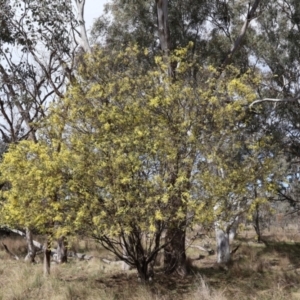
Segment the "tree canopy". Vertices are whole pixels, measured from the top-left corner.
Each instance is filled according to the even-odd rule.
[[[245,135],[246,125],[251,122],[252,114],[247,105],[256,98],[255,88],[260,79],[250,72],[240,77],[237,70],[230,67],[224,73],[223,78],[215,78],[216,71],[213,67],[201,68],[190,55],[190,48],[176,49],[169,59],[177,63],[176,79],[169,77],[166,71],[168,67],[160,56],[155,57],[155,65],[146,71],[138,61],[149,55],[147,50],[143,51],[136,46],[129,46],[123,51],[110,53],[96,48],[91,55],[87,55],[79,70],[78,82],[71,86],[63,99],[58,103],[52,105],[51,114],[41,122],[38,132],[39,142],[25,141],[11,146],[1,165],[1,179],[10,182],[11,187],[3,192],[5,200],[2,209],[2,216],[6,216],[5,222],[12,225],[31,226],[43,232],[61,233],[73,233],[82,231],[98,239],[108,248],[118,253],[119,249],[113,245],[120,235],[126,243],[130,264],[139,268],[143,264],[149,264],[160,248],[167,246],[152,242],[141,246],[140,252],[134,250],[135,240],[143,234],[155,241],[170,224],[176,224],[184,230],[195,222],[211,222],[216,217],[213,208],[218,202],[220,211],[224,211],[230,201],[246,210],[255,199],[252,186],[263,187],[267,190],[273,189],[271,177],[275,172],[270,139],[255,133]],[[233,212],[228,211],[224,219],[232,217]],[[198,75],[192,75],[196,67]],[[186,222],[187,212],[191,214]]]

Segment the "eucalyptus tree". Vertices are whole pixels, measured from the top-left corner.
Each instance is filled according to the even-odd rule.
[[[256,33],[254,37],[254,44],[250,46],[251,52],[255,58],[257,65],[261,67],[264,77],[263,85],[259,88],[259,99],[253,103],[252,107],[253,111],[257,111],[268,122],[261,123],[265,129],[265,133],[276,137],[278,147],[284,150],[286,159],[282,164],[286,171],[285,176],[278,185],[278,191],[279,199],[289,201],[296,209],[298,206],[297,195],[298,173],[300,152],[299,151],[300,139],[299,122],[299,92],[300,59],[299,48],[300,26],[300,5],[298,1],[290,0],[279,0],[266,3],[266,11],[256,20],[257,24]]]
[[[1,98],[1,113],[7,126],[2,125],[1,133],[4,140],[10,139],[14,141],[26,138],[30,135],[32,139],[36,139],[33,122],[45,116],[45,110],[48,104],[56,98],[62,98],[66,87],[66,83],[72,80],[78,41],[85,50],[90,51],[82,18],[85,1],[76,1],[78,12],[78,17],[74,12],[74,8],[71,1],[28,1],[8,0],[3,4],[2,28],[0,51],[1,62],[0,66]]]

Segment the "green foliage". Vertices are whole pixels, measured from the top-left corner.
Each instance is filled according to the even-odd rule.
[[[231,48],[233,43],[238,36],[243,25],[244,19],[247,12],[249,3],[244,0],[235,1],[203,0],[168,0],[168,22],[170,34],[170,49],[173,50],[182,47],[186,47],[190,41],[194,42],[192,52],[197,55],[198,62],[202,65],[213,65],[217,67],[221,65]],[[136,43],[142,48],[147,48],[152,54],[151,58],[160,53],[160,42],[158,41],[157,12],[156,1],[143,1],[139,0],[135,1],[113,0],[106,5],[106,14],[98,18],[93,25],[91,33],[92,39],[94,43],[98,43],[110,49],[124,49],[131,43]],[[243,73],[249,69],[249,51],[248,44],[251,44],[253,31],[250,38],[242,44],[232,63],[239,67]]]
[[[10,147],[1,164],[2,181],[9,181],[12,187],[2,194],[6,200],[2,208],[2,216],[7,224],[31,225],[45,232],[49,226],[66,232],[84,230],[90,234],[112,236],[136,232],[153,234],[171,222],[180,224],[186,217],[186,211],[193,212],[196,221],[211,221],[214,217],[212,208],[217,202],[222,210],[227,209],[229,201],[233,196],[239,202],[250,195],[250,187],[259,184],[262,189],[269,191],[271,182],[268,178],[273,174],[274,163],[268,147],[269,140],[260,136],[243,136],[245,129],[252,115],[245,107],[257,97],[253,91],[259,80],[250,72],[242,76],[233,68],[228,68],[221,79],[214,77],[217,71],[210,67],[201,69],[191,57],[189,48],[176,50],[170,59],[177,62],[176,81],[169,77],[166,71],[167,67],[160,57],[155,58],[156,64],[152,69],[146,70],[139,64],[139,60],[148,55],[147,51],[140,51],[135,45],[122,52],[107,53],[96,48],[91,56],[87,56],[79,71],[78,84],[70,87],[64,99],[53,107],[49,118],[44,121],[39,132],[40,142],[24,141]],[[180,205],[172,208],[175,198],[179,200]],[[196,77],[191,75],[196,67],[198,72]]]
[[[4,168],[3,175],[10,184],[11,188],[2,192],[3,197],[8,199],[3,208],[2,223],[17,226],[35,228],[41,232],[45,232],[55,224],[63,221],[66,229],[68,225],[69,216],[74,208],[69,201],[63,203],[59,200],[68,198],[64,187],[64,183],[68,174],[68,167],[70,155],[66,155],[66,151],[58,151],[52,146],[44,142],[34,143],[31,141],[23,141],[18,144],[11,146],[9,151],[5,156],[3,163]]]

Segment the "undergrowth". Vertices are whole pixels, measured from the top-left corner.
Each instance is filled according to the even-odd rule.
[[[228,266],[220,266],[215,263],[216,259],[215,255],[208,256],[193,249],[188,250],[190,269],[190,273],[185,279],[177,276],[166,276],[159,269],[153,282],[146,285],[139,283],[134,270],[125,272],[102,261],[102,257],[110,255],[93,241],[77,239],[71,240],[69,246],[75,250],[91,254],[95,257],[88,261],[69,260],[68,264],[60,265],[52,264],[50,277],[43,277],[41,257],[36,264],[28,264],[23,261],[26,251],[26,245],[23,239],[8,237],[0,239],[12,252],[20,257],[19,261],[12,259],[0,243],[0,299],[11,300],[46,299],[85,299],[104,299],[163,300],[200,299],[207,300],[244,299],[273,300],[288,299],[300,299],[300,245],[293,234],[293,240],[289,241],[288,237],[282,237],[275,239],[271,236],[265,237],[265,243],[261,244],[255,243],[252,235],[247,232],[242,234],[236,242],[240,247],[233,257],[232,263]],[[213,238],[210,244],[214,247]],[[201,244],[201,240],[194,242]]]

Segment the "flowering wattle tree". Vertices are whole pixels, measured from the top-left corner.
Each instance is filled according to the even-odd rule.
[[[100,49],[94,49],[92,54],[84,57],[76,82],[71,86],[63,99],[53,106],[47,119],[40,126],[38,143],[25,141],[12,146],[6,154],[1,165],[1,180],[10,182],[10,188],[3,192],[2,216],[7,224],[33,226],[42,232],[57,235],[80,232],[94,237],[106,248],[130,265],[136,268],[141,278],[147,280],[152,276],[150,267],[160,249],[164,249],[168,262],[173,261],[176,270],[185,274],[185,248],[179,249],[176,244],[184,244],[186,229],[194,222],[213,222],[216,217],[231,218],[235,212],[229,209],[228,199],[234,197],[238,203],[248,196],[249,186],[264,181],[264,187],[270,189],[271,182],[266,179],[273,173],[274,163],[270,157],[260,158],[264,150],[268,154],[268,140],[255,135],[243,135],[251,121],[251,115],[246,106],[257,97],[253,91],[258,79],[250,73],[237,77],[237,71],[229,67],[220,78],[212,67],[200,68],[190,56],[189,48],[177,49],[169,58],[175,67],[176,76],[170,77],[167,72],[169,63],[157,56],[153,67],[146,68],[149,54],[132,45],[123,52],[108,53]],[[162,232],[167,229],[169,233],[165,240],[161,240]],[[167,272],[172,272],[169,262]],[[218,212],[213,210],[218,203]]]

